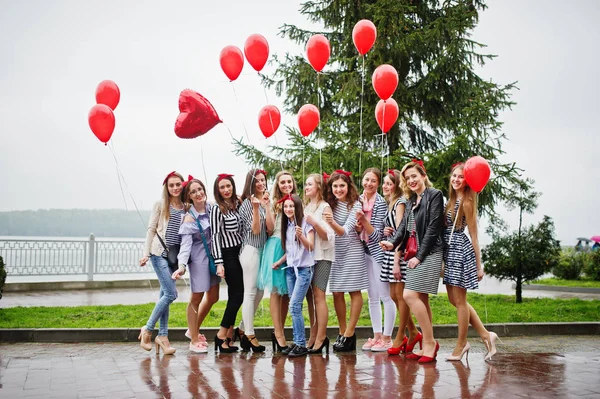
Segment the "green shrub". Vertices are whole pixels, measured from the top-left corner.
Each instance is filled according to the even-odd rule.
[[[5,284],[7,274],[5,268],[2,256],[0,256],[0,300],[2,297],[2,291]]]
[[[580,277],[584,269],[590,262],[590,254],[583,252],[576,252],[572,250],[565,250],[561,252],[560,260],[557,265],[552,269],[552,273],[558,278],[568,280],[578,280]]]
[[[583,271],[586,276],[591,279],[596,281],[600,281],[600,250],[595,250],[587,254],[589,258],[589,262],[585,265]]]

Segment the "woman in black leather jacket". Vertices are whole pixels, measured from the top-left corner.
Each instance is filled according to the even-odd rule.
[[[444,216],[443,197],[441,191],[432,188],[422,162],[414,160],[403,167],[401,173],[402,178],[413,194],[409,201],[402,221],[393,237],[388,241],[380,242],[383,249],[390,250],[397,248],[408,256],[408,267],[404,292],[404,298],[411,311],[416,317],[423,334],[422,349],[419,353],[407,354],[406,359],[418,359],[420,363],[427,363],[435,360],[439,347],[433,336],[432,317],[428,294],[437,294],[443,257],[443,248],[442,233],[444,225]],[[415,237],[417,244],[416,254],[405,251],[411,235]]]

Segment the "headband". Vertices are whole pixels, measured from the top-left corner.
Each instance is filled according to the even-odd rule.
[[[293,201],[293,196],[292,198],[291,194],[287,194],[287,195],[280,199],[277,203],[278,204],[285,202],[286,200],[290,200]]]
[[[342,174],[348,177],[350,177],[352,174],[353,173],[342,170],[339,169],[334,171],[337,173]]]
[[[174,176],[179,177],[176,175],[176,171],[173,171],[171,172],[167,175],[163,181],[163,183],[161,184],[165,185],[169,178]]]
[[[188,180],[183,182],[182,185],[182,187],[186,188],[185,187],[195,178],[191,175],[188,175]]]
[[[412,159],[412,163],[413,162],[421,166],[426,173],[426,167],[425,169],[423,160]]]
[[[263,174],[266,178],[267,176],[267,172],[265,170],[261,169],[257,169],[254,174],[254,178],[255,177],[259,174]]]
[[[325,172],[322,173],[323,178],[325,181],[331,177],[330,175],[329,175]]]
[[[217,175],[217,182],[219,182],[224,179],[228,179],[233,177],[235,175],[224,173]]]
[[[460,165],[463,165],[463,162],[458,162],[454,163],[451,167],[451,170],[456,169],[454,168]]]

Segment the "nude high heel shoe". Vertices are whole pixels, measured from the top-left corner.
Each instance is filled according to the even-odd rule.
[[[149,351],[151,350],[152,346],[151,340],[152,332],[147,331],[146,327],[145,326],[141,328],[140,333],[138,337],[138,340],[140,340],[140,345],[144,350]]]
[[[168,339],[164,342],[163,342],[158,335],[155,339],[156,348],[156,352],[157,356],[159,353],[159,349],[162,348],[164,354],[167,355],[173,355],[176,351],[176,349],[170,346]]]
[[[495,341],[498,340],[501,344],[502,342],[498,336],[495,332],[490,332],[489,335],[489,342],[485,339],[484,342],[488,348],[488,353],[483,360],[488,361],[492,360],[492,356],[497,353]]]
[[[471,347],[468,341],[465,346],[463,348],[461,352],[458,356],[455,356],[451,355],[446,358],[447,361],[461,361],[466,352],[466,358],[468,363],[468,354]]]

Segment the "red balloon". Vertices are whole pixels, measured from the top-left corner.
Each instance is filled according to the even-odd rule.
[[[265,37],[259,34],[253,34],[246,39],[244,47],[244,53],[248,61],[253,68],[258,72],[262,70],[266,63],[268,59],[269,53],[269,46],[267,41]]]
[[[267,138],[271,136],[276,132],[280,125],[281,119],[280,110],[279,112],[278,108],[272,105],[267,105],[260,110],[258,120],[260,129],[265,137]]]
[[[244,61],[244,57],[240,49],[235,46],[230,45],[225,47],[221,50],[220,57],[220,64],[223,71],[228,78],[232,81],[236,80],[242,72]]]
[[[392,96],[398,85],[399,80],[397,70],[392,66],[387,64],[383,64],[376,68],[372,76],[372,83],[375,90],[379,97],[383,100],[387,100]]]
[[[377,122],[383,133],[387,133],[396,122],[398,118],[399,114],[399,108],[397,103],[392,97],[387,100],[380,100],[377,105],[375,111],[375,115]]]
[[[222,122],[212,104],[204,97],[200,94],[192,90],[186,89],[181,92],[179,98],[179,107],[180,113],[175,123],[175,133],[179,138],[189,139],[198,137],[206,133],[219,123]]]
[[[95,96],[97,104],[105,104],[113,110],[116,108],[120,100],[120,91],[116,83],[111,80],[105,80],[100,82],[96,90]]]
[[[310,135],[317,127],[320,121],[320,115],[319,111],[317,107],[311,104],[304,104],[300,109],[298,113],[298,123],[300,130],[301,134],[306,137]]]
[[[465,163],[463,171],[466,183],[474,190],[479,193],[482,191],[488,182],[491,174],[491,169],[487,160],[480,156],[475,156],[468,159]]]
[[[357,22],[353,29],[352,36],[354,44],[358,51],[361,55],[365,55],[372,47],[375,42],[377,35],[377,31],[375,25],[369,20],[364,19],[358,22]]]
[[[100,141],[106,144],[110,139],[113,133],[115,126],[115,118],[112,109],[108,106],[104,104],[96,104],[90,109],[88,116],[88,122],[92,131]]]
[[[320,34],[316,34],[309,39],[307,43],[307,57],[311,65],[317,72],[321,72],[327,63],[330,56],[330,44],[328,39],[324,35]]]

